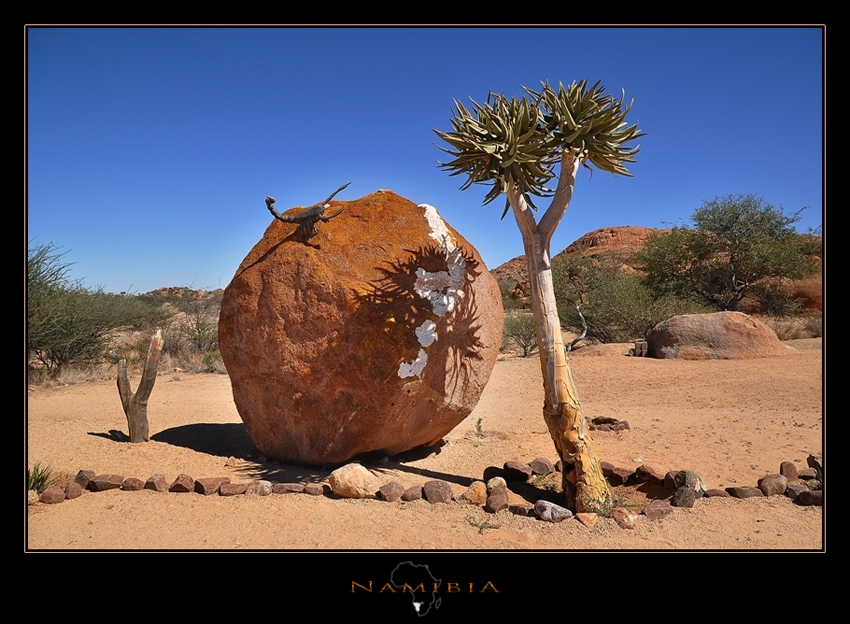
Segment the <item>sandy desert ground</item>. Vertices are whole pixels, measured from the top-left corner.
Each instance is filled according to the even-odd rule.
[[[640,516],[635,529],[626,530],[604,517],[591,529],[573,519],[556,524],[503,512],[488,514],[482,508],[460,503],[430,505],[424,500],[394,503],[301,494],[227,497],[110,490],[51,505],[39,504],[26,508],[25,550],[129,549],[442,550],[576,550],[691,549],[724,550],[825,550],[824,508],[797,506],[784,496],[752,499],[704,498],[658,522]],[[755,484],[761,476],[778,472],[781,461],[790,460],[803,468],[808,454],[824,452],[822,339],[788,341],[788,355],[759,360],[683,361],[623,357],[629,345],[603,345],[578,349],[570,359],[586,415],[628,420],[630,431],[593,433],[601,459],[619,466],[633,467],[643,463],[660,470],[691,469],[701,475],[708,488]],[[128,431],[114,382],[93,382],[49,389],[28,388],[26,458],[72,476],[82,469],[146,478],[160,472],[172,481],[180,472],[196,477],[229,476],[234,483],[263,477],[272,481],[324,482],[330,471],[260,462],[234,406],[228,376],[177,374],[161,370],[148,407],[152,441],[145,444],[124,443],[116,433]],[[397,481],[408,487],[437,477],[450,482],[457,497],[490,466],[501,466],[509,459],[557,458],[541,415],[542,389],[538,359],[501,355],[477,409],[447,437],[438,452],[391,457],[389,463],[370,465],[384,482]],[[640,493],[618,488],[613,494],[632,505],[640,505]]]

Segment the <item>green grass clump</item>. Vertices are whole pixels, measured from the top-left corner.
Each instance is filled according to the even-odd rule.
[[[49,466],[43,467],[37,462],[32,469],[27,468],[27,490],[35,490],[39,493],[42,493],[47,487],[53,483],[54,479],[52,475],[52,468]]]

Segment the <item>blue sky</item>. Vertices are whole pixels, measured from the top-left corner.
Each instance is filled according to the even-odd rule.
[[[510,214],[500,222],[501,200],[482,207],[486,186],[459,191],[462,180],[436,167],[445,156],[432,129],[449,130],[454,100],[484,102],[489,91],[522,94],[521,86],[600,79],[609,93],[635,100],[629,119],[646,132],[630,178],[581,171],[573,201],[552,242],[553,254],[594,228],[623,225],[658,227],[689,217],[702,202],[720,195],[756,193],[790,213],[807,206],[797,227],[802,231],[823,223],[823,31],[819,28],[422,28],[261,28],[29,28],[27,38],[27,242],[62,246],[73,277],[111,292],[146,292],[164,286],[223,288],[271,221],[263,199],[275,195],[279,210],[315,203],[346,182],[352,183],[337,199],[352,200],[384,187],[412,201],[431,204],[480,251],[489,269],[523,253],[520,235]]]

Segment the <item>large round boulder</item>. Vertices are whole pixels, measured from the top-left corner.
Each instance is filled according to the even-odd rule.
[[[694,360],[715,359],[741,359],[769,357],[787,354],[788,350],[779,340],[774,331],[763,323],[743,313],[727,311],[709,314],[696,314],[675,316],[658,324],[647,336],[648,356],[664,359],[673,358]]]
[[[335,467],[369,451],[392,455],[418,447],[435,445],[474,409],[492,370],[501,343],[503,313],[498,285],[471,244],[447,224],[432,206],[415,204],[389,191],[380,191],[351,202],[332,201],[326,215],[343,212],[326,222],[317,222],[316,235],[304,241],[297,225],[275,220],[242,263],[223,295],[219,328],[220,351],[231,380],[235,405],[253,442],[267,457],[290,463]],[[303,209],[291,209],[284,216],[297,216]]]

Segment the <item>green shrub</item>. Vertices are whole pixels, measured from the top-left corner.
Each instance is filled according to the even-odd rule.
[[[823,316],[810,316],[805,319],[805,329],[811,334],[812,337],[823,337]]]
[[[638,275],[621,270],[619,260],[612,256],[599,258],[557,258],[553,270],[556,295],[561,322],[564,327],[581,331],[582,323],[575,306],[579,303],[587,325],[587,339],[603,343],[626,342],[644,338],[658,323],[678,314],[702,312],[704,308],[697,304],[681,300],[672,295],[654,297]]]
[[[218,350],[206,353],[203,355],[202,362],[203,372],[225,374],[227,372],[223,362],[222,356]]]
[[[162,310],[138,296],[123,294],[118,295],[106,293],[100,289],[90,290],[68,276],[70,264],[62,260],[64,253],[58,253],[58,247],[52,244],[32,247],[28,250],[27,281],[27,344],[28,360],[32,357],[50,376],[57,377],[63,368],[71,364],[90,366],[104,361],[114,344],[115,331],[121,329],[140,329],[154,326],[163,320]]]
[[[638,266],[646,273],[646,284],[657,294],[672,294],[723,310],[738,310],[740,302],[746,297],[759,298],[763,309],[770,308],[783,315],[794,305],[780,300],[788,295],[774,286],[763,288],[763,279],[801,279],[817,270],[818,236],[799,235],[792,226],[800,220],[800,211],[789,215],[754,194],[721,196],[703,203],[692,215],[693,229],[683,225],[666,232],[659,232],[648,238],[640,251],[635,254]]]
[[[506,314],[503,335],[503,345],[515,348],[520,352],[523,357],[527,357],[537,350],[537,339],[535,322],[532,314],[523,312],[510,312]]]
[[[115,331],[119,329],[135,329],[150,324],[158,312],[132,295],[115,295],[97,291],[75,289],[53,293],[54,303],[48,317],[43,319],[27,319],[34,321],[28,324],[28,350],[52,375],[58,375],[62,368],[70,364],[92,365],[106,360],[115,344]]]
[[[803,308],[802,300],[792,299],[787,290],[783,286],[782,280],[776,279],[774,280],[765,280],[753,285],[748,295],[758,302],[761,313],[772,317],[783,318],[799,315]]]

